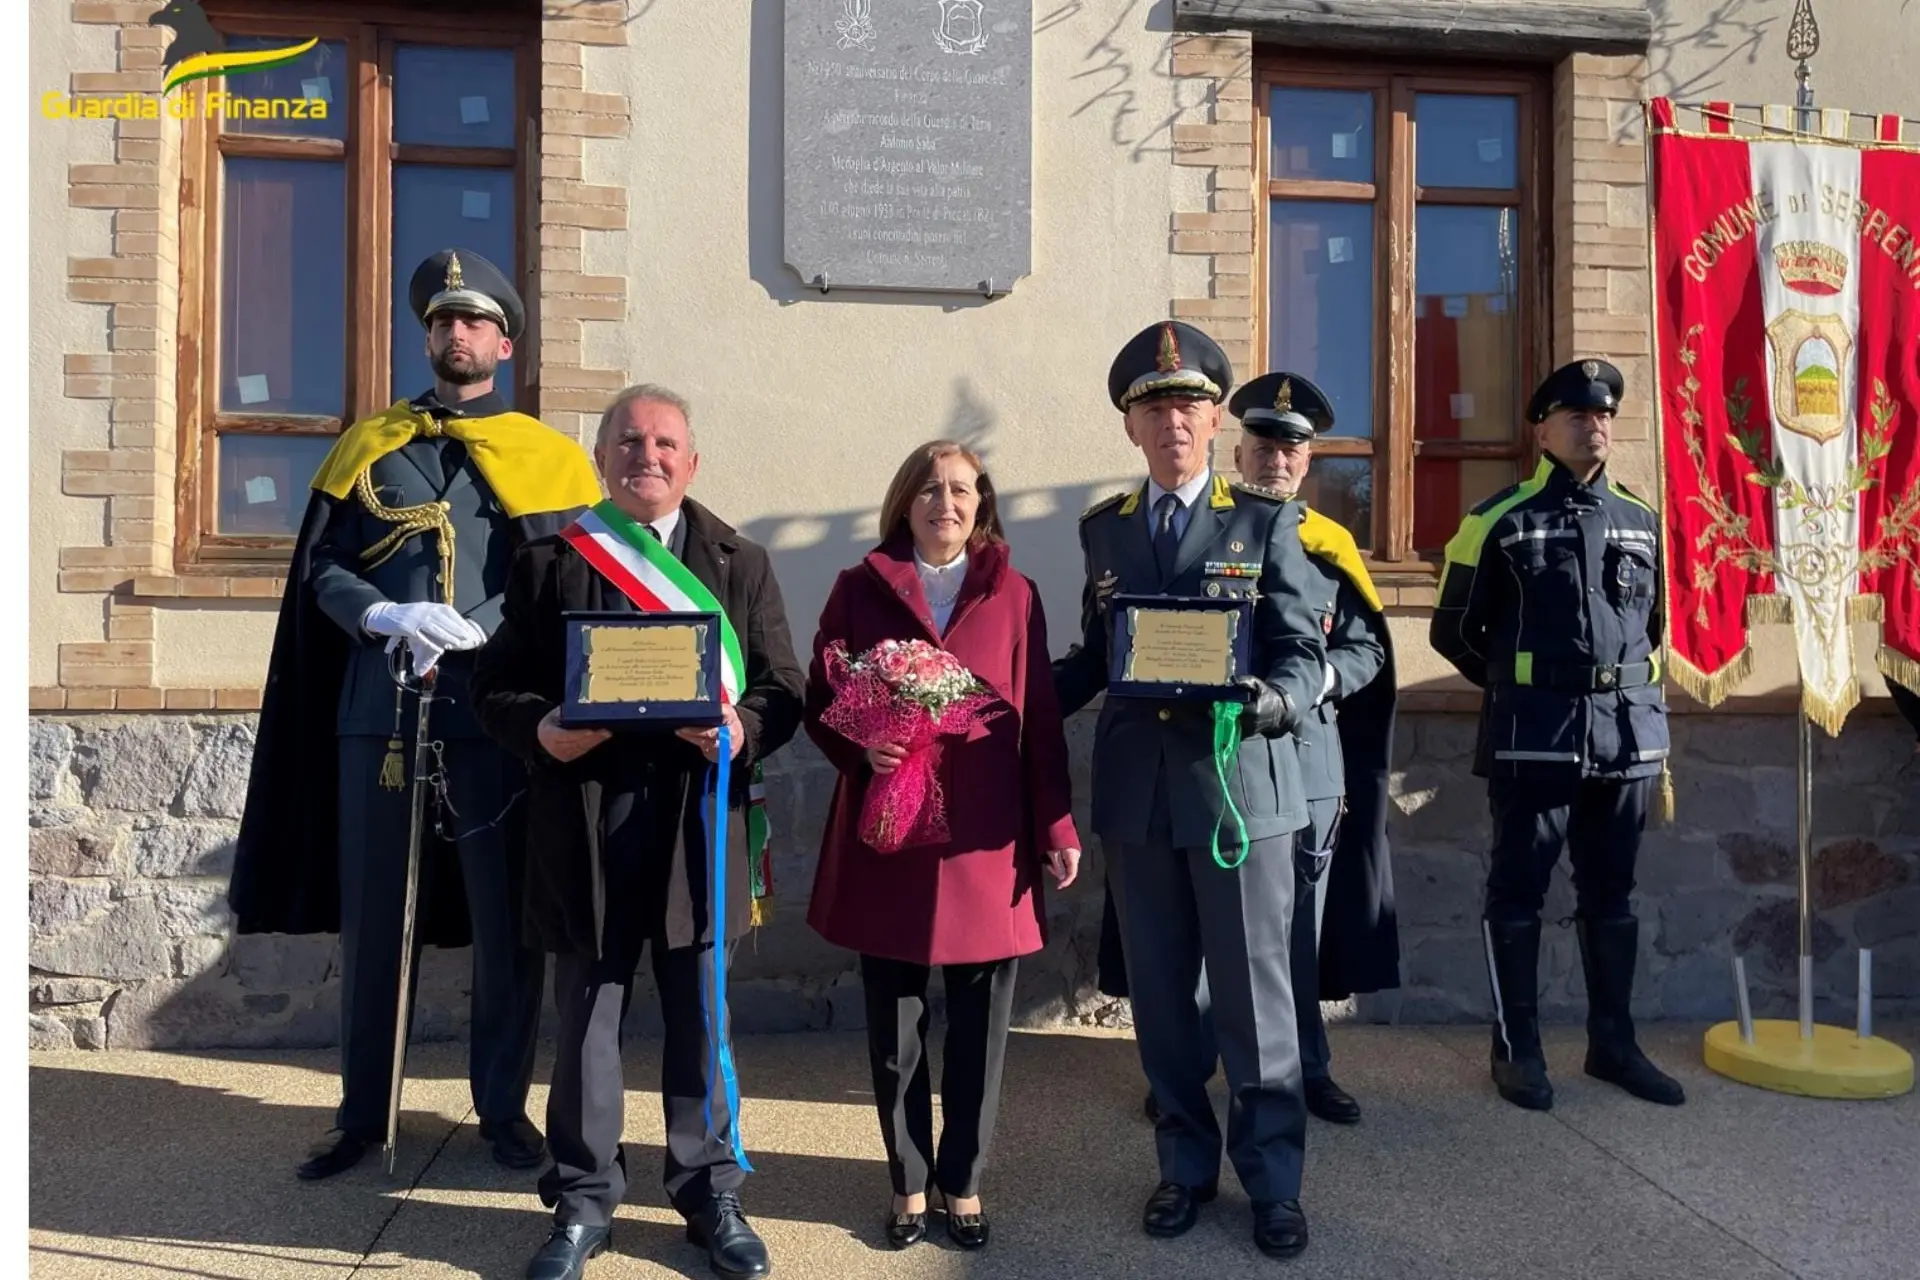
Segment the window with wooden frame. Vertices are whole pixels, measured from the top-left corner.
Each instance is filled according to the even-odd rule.
[[[1550,85],[1526,74],[1262,59],[1258,66],[1257,216],[1256,360],[1310,378],[1332,399],[1336,426],[1318,441],[1305,495],[1315,507],[1348,527],[1377,568],[1427,572],[1468,508],[1517,479],[1531,454],[1523,410],[1547,352],[1541,298],[1550,171],[1544,152]]]
[[[310,478],[343,426],[433,385],[423,335],[405,296],[416,264],[447,245],[470,248],[498,264],[525,292],[533,137],[529,120],[538,70],[537,8],[530,4],[419,5],[231,3],[208,0],[204,8],[231,50],[318,41],[300,60],[271,70],[187,85],[198,109],[183,123],[178,563],[285,560],[306,504]],[[235,98],[326,103],[325,119],[276,109],[267,119],[235,110]],[[530,398],[525,351],[500,366],[496,387],[512,403]],[[225,109],[208,110],[209,86],[226,96]]]

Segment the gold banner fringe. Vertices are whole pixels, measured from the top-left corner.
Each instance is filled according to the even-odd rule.
[[[1715,707],[1732,694],[1751,672],[1754,659],[1751,645],[1744,646],[1729,662],[1717,671],[1709,674],[1678,655],[1669,654],[1669,674],[1676,684],[1707,708]]]
[[[1801,699],[1802,710],[1810,721],[1820,727],[1831,737],[1838,738],[1848,713],[1859,704],[1861,697],[1858,679],[1850,676],[1838,695],[1830,701],[1814,693],[1803,685]]]
[[[1885,623],[1884,599],[1877,593],[1872,594],[1860,594],[1849,597],[1846,608],[1848,624],[1867,623]]]
[[[1885,678],[1901,685],[1910,691],[1920,695],[1920,660],[1888,647],[1883,641],[1876,654],[1876,664]]]
[[[1745,613],[1748,627],[1763,625],[1792,625],[1792,597],[1782,593],[1749,595],[1746,602]]]

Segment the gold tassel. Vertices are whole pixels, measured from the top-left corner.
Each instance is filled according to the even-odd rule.
[[[1673,825],[1676,819],[1676,800],[1671,771],[1664,763],[1655,797],[1652,818],[1654,825],[1663,827]]]
[[[389,740],[387,753],[379,775],[378,783],[381,788],[394,791],[402,790],[405,786],[405,763],[403,743],[400,738],[394,737]]]
[[[771,905],[765,898],[754,898],[751,905],[750,918],[750,927],[757,929],[771,923],[772,910]]]

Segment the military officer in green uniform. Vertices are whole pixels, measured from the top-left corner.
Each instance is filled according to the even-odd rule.
[[[1150,473],[1143,485],[1091,508],[1079,523],[1086,568],[1081,643],[1054,667],[1061,700],[1069,713],[1108,689],[1110,600],[1115,594],[1243,598],[1253,602],[1251,665],[1237,719],[1242,741],[1229,757],[1216,759],[1216,714],[1212,702],[1109,695],[1101,709],[1094,747],[1092,821],[1108,856],[1143,1068],[1161,1108],[1156,1133],[1161,1182],[1146,1203],[1142,1226],[1152,1236],[1180,1236],[1217,1192],[1222,1142],[1205,1086],[1215,1066],[1197,993],[1203,964],[1209,979],[1212,1025],[1233,1098],[1225,1150],[1253,1204],[1255,1243],[1272,1257],[1292,1256],[1307,1246],[1307,1225],[1299,1203],[1305,1132],[1298,1043],[1291,1017],[1274,1018],[1272,1009],[1292,1009],[1289,939],[1294,893],[1293,836],[1310,820],[1291,734],[1324,691],[1324,637],[1306,594],[1314,576],[1300,544],[1298,505],[1212,472],[1209,453],[1233,373],[1218,345],[1191,325],[1164,321],[1128,341],[1110,368],[1109,394]]]
[[[1488,779],[1494,841],[1482,918],[1496,1017],[1492,1038],[1492,1076],[1501,1097],[1525,1109],[1549,1110],[1554,1097],[1537,1029],[1539,914],[1562,848],[1570,854],[1576,899],[1575,919],[1588,996],[1586,1073],[1649,1101],[1674,1106],[1685,1101],[1681,1086],[1651,1063],[1637,1045],[1630,1009],[1639,934],[1630,899],[1637,855],[1656,782],[1663,781],[1670,740],[1658,658],[1663,635],[1659,518],[1651,506],[1606,474],[1613,420],[1625,388],[1622,373],[1605,360],[1585,359],[1559,368],[1540,385],[1527,408],[1543,454],[1534,475],[1475,506],[1449,543],[1430,632],[1433,648],[1484,691],[1474,772]]]
[[[525,1114],[541,1001],[543,955],[520,942],[522,767],[479,732],[467,692],[473,654],[498,625],[509,560],[526,541],[558,530],[601,493],[591,462],[575,441],[510,408],[493,381],[524,325],[525,311],[515,288],[495,266],[470,250],[443,250],[419,265],[408,290],[435,376],[434,387],[355,423],[342,434],[319,470],[293,557],[272,652],[229,897],[241,933],[340,933],[342,1101],[333,1126],[297,1171],[304,1180],[328,1177],[353,1166],[385,1135],[398,997],[417,698],[403,693],[390,666],[405,657],[417,674],[436,671],[436,698],[429,722],[441,770],[425,845],[417,938],[431,945],[473,945],[470,1081],[481,1136],[503,1164],[530,1168],[544,1159],[544,1139]]]

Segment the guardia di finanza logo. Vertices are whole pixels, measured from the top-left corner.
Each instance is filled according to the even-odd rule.
[[[174,33],[162,58],[163,82],[160,94],[66,95],[51,92],[43,96],[42,111],[48,118],[155,119],[163,112],[181,118],[198,114],[203,102],[206,115],[256,119],[326,119],[330,103],[325,95],[294,97],[247,97],[207,85],[201,99],[174,91],[195,81],[236,76],[288,66],[318,46],[318,38],[270,48],[229,51],[222,34],[211,25],[198,0],[172,0],[149,17],[149,25],[169,27]]]

